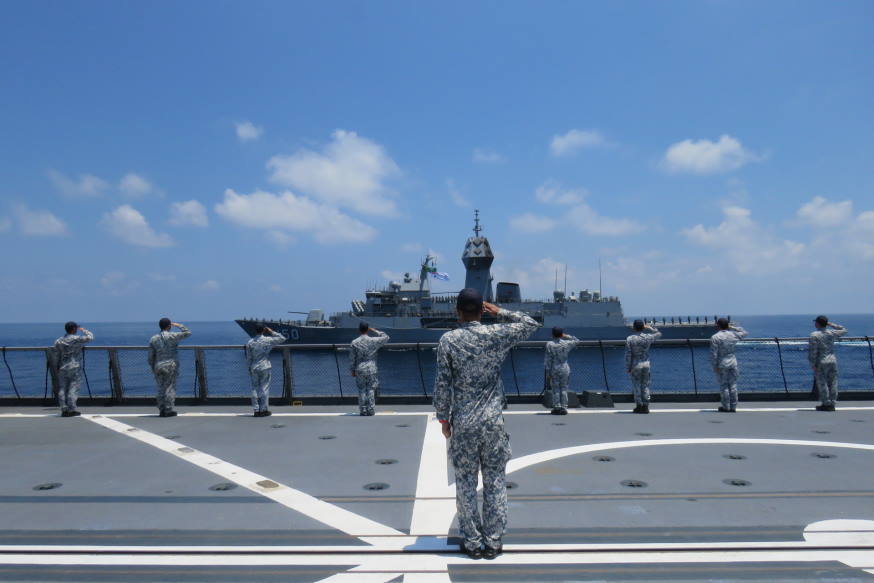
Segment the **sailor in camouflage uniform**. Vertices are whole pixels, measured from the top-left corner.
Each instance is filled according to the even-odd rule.
[[[75,409],[82,379],[82,356],[84,344],[92,341],[94,337],[91,332],[71,321],[65,324],[65,335],[57,339],[54,344],[54,364],[56,368],[59,386],[58,401],[62,417],[80,416],[80,412]],[[76,333],[81,331],[82,335]]]
[[[552,409],[551,414],[560,415],[567,415],[568,399],[567,394],[570,371],[568,360],[569,354],[576,346],[578,339],[564,333],[562,328],[554,327],[552,331],[553,340],[546,344],[544,368],[552,391]]]
[[[255,417],[263,417],[270,416],[269,405],[269,391],[272,366],[269,356],[273,347],[287,341],[286,337],[280,333],[275,332],[262,324],[257,324],[255,328],[256,336],[250,339],[245,346],[246,358],[252,384],[252,404]]]
[[[511,457],[509,437],[505,430],[502,414],[503,392],[500,376],[501,366],[509,351],[515,344],[529,337],[540,324],[524,313],[505,310],[483,301],[480,292],[467,287],[457,296],[457,309],[461,323],[460,328],[444,333],[439,342],[437,352],[437,374],[434,392],[434,403],[444,436],[449,439],[449,452],[455,472],[457,515],[463,540],[461,550],[474,558],[493,558],[502,552],[501,540],[507,523],[507,504],[505,478],[506,463]],[[477,499],[477,482],[481,470],[483,481],[483,511],[480,519]],[[480,322],[484,310],[504,323],[484,325]]]
[[[735,352],[737,342],[748,336],[747,331],[738,326],[732,326],[727,318],[719,318],[715,324],[719,331],[711,337],[710,346],[710,356],[711,364],[719,382],[721,398],[720,412],[736,412],[738,397],[737,389],[738,371],[738,364]]]
[[[361,416],[371,416],[375,414],[375,394],[379,387],[377,360],[377,352],[384,345],[389,342],[390,338],[386,333],[370,328],[366,322],[360,322],[359,327],[360,336],[352,341],[350,345],[350,367],[352,376],[356,378],[356,383],[359,393],[359,410]],[[369,336],[367,332],[373,332],[376,336]]]
[[[178,415],[174,408],[176,393],[176,381],[179,367],[178,356],[178,343],[191,335],[190,330],[182,324],[176,323],[165,317],[159,321],[160,333],[155,335],[150,339],[148,361],[156,380],[157,386],[156,400],[161,417],[172,417]],[[171,327],[179,327],[179,332],[170,332]]]
[[[628,336],[626,340],[625,363],[627,371],[631,377],[632,389],[636,405],[632,413],[649,414],[651,368],[649,357],[649,350],[653,342],[663,335],[655,328],[646,324],[641,320],[634,320],[633,327],[636,333]],[[647,329],[651,332],[643,332]]]
[[[809,339],[808,354],[809,362],[814,372],[815,382],[818,388],[821,404],[815,408],[819,411],[834,411],[838,394],[837,363],[836,356],[834,352],[834,343],[837,338],[846,334],[847,330],[843,326],[830,322],[826,316],[820,315],[815,320],[816,331],[812,332]]]

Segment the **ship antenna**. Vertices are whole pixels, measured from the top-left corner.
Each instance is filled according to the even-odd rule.
[[[565,264],[564,283],[564,290],[563,290],[566,295],[567,291],[567,264]]]
[[[482,229],[479,222],[479,211],[477,208],[475,211],[475,225],[474,229],[475,235],[477,238]]]
[[[601,261],[601,259],[599,256],[599,295],[602,299],[603,297],[602,275]]]

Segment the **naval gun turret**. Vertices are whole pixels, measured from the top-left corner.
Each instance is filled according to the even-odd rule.
[[[488,239],[480,235],[482,228],[479,223],[479,211],[475,210],[475,219],[474,236],[467,239],[462,257],[463,263],[466,269],[465,288],[471,288],[479,290],[484,300],[488,302],[494,302],[494,297],[492,291],[492,277],[490,271],[494,258]]]

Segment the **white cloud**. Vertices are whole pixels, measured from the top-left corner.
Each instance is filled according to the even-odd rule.
[[[243,142],[255,140],[259,138],[263,134],[264,130],[263,127],[256,126],[249,121],[244,121],[235,123],[236,130],[236,134],[239,140]]]
[[[132,198],[138,198],[156,192],[155,187],[146,179],[140,175],[132,172],[129,172],[123,176],[119,183],[119,190],[126,196]]]
[[[161,282],[171,282],[176,280],[176,276],[172,274],[164,274],[156,272],[151,272],[148,276],[152,281]]]
[[[207,280],[200,284],[199,289],[202,291],[208,291],[206,292],[217,291],[221,287],[219,283],[215,280]]]
[[[100,286],[113,295],[126,295],[136,290],[139,286],[139,282],[129,279],[124,272],[116,271],[112,271],[104,274],[100,279]]]
[[[176,202],[171,205],[171,216],[168,222],[173,225],[180,226],[190,225],[200,227],[208,227],[208,219],[205,206],[196,200],[190,200],[183,202]]]
[[[557,222],[550,218],[530,213],[524,213],[524,214],[510,218],[510,226],[515,230],[527,233],[538,233],[550,231],[556,226]]]
[[[675,173],[682,173],[705,174],[726,172],[737,169],[750,162],[760,161],[761,157],[743,148],[740,142],[731,136],[723,134],[716,143],[705,139],[697,141],[687,139],[671,145],[663,156],[662,165],[667,171]]]
[[[402,281],[404,276],[403,273],[390,270],[386,269],[381,272],[381,276],[385,279],[391,281],[396,281],[398,282]]]
[[[535,192],[535,198],[540,202],[549,204],[568,205],[581,203],[588,194],[588,192],[585,188],[569,189],[564,188],[555,181],[550,180],[538,187]]]
[[[287,233],[275,230],[271,230],[266,233],[267,238],[273,242],[279,249],[284,249],[296,242],[295,238]]]
[[[452,201],[455,205],[463,208],[467,208],[471,206],[471,204],[460,192],[453,181],[451,179],[447,181],[447,187],[449,196]]]
[[[494,164],[503,163],[505,160],[503,156],[493,150],[485,148],[474,148],[472,156],[472,160],[477,163]]]
[[[418,243],[406,243],[401,245],[400,249],[404,252],[409,253],[418,253],[422,252],[424,248],[422,244]]]
[[[619,236],[638,232],[644,230],[644,226],[635,220],[623,218],[613,218],[600,215],[588,204],[583,203],[572,208],[567,216],[570,223],[586,234],[596,236]]]
[[[84,174],[80,175],[78,181],[72,179],[53,169],[49,169],[48,175],[55,188],[64,195],[74,197],[88,197],[99,196],[109,187],[109,183],[99,177],[89,174]]]
[[[215,211],[226,219],[241,226],[260,229],[272,229],[278,232],[287,231],[310,232],[317,241],[324,243],[358,242],[371,241],[378,233],[374,228],[356,219],[344,214],[332,206],[318,203],[306,197],[296,195],[288,191],[281,194],[275,194],[258,190],[250,195],[238,194],[233,189],[226,189],[223,201],[215,206]]]
[[[367,215],[393,216],[397,214],[396,204],[386,182],[400,173],[398,166],[385,152],[382,146],[351,131],[337,130],[332,134],[332,141],[320,152],[303,149],[290,156],[274,156],[267,163],[267,168],[272,171],[270,181],[294,188],[328,203],[342,207],[347,207]]]
[[[108,213],[104,214],[101,223],[110,233],[128,244],[147,247],[169,247],[174,245],[173,239],[168,234],[155,232],[142,214],[134,208],[125,204]]]
[[[819,227],[823,228],[840,226],[848,223],[852,220],[853,210],[853,204],[850,200],[839,202],[831,202],[824,197],[816,196],[810,202],[806,203],[799,208],[797,212],[798,219],[815,227]]]
[[[269,291],[276,293],[278,293],[282,291],[282,287],[277,284],[273,284],[268,287]]]
[[[64,236],[68,234],[68,229],[64,221],[60,219],[48,211],[30,210],[25,204],[16,204],[12,209],[17,220],[19,229],[22,234],[32,236]]]
[[[570,155],[583,148],[597,147],[605,143],[603,136],[596,130],[586,130],[572,129],[562,135],[554,135],[550,143],[550,150],[553,156],[561,157]]]
[[[727,206],[723,208],[724,220],[715,227],[707,228],[700,224],[682,231],[690,242],[720,251],[728,262],[740,273],[753,273],[766,274],[795,267],[800,261],[805,250],[805,244],[789,240],[781,240],[764,229],[752,219],[750,210],[739,206]]]

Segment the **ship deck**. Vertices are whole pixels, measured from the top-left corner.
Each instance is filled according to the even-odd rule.
[[[869,403],[840,403],[836,413],[815,412],[811,403],[742,404],[737,414],[721,414],[694,404],[657,404],[650,415],[632,415],[628,403],[613,409],[578,409],[561,418],[532,405],[512,405],[505,416],[514,454],[508,468],[510,511],[504,554],[493,561],[473,560],[457,553],[452,469],[431,407],[385,405],[371,419],[354,416],[350,407],[276,407],[271,418],[254,418],[238,407],[182,407],[177,418],[158,418],[150,407],[84,407],[82,418],[59,418],[54,409],[3,408],[0,418],[0,581],[283,581],[367,582],[530,581],[874,581],[874,408]]]

